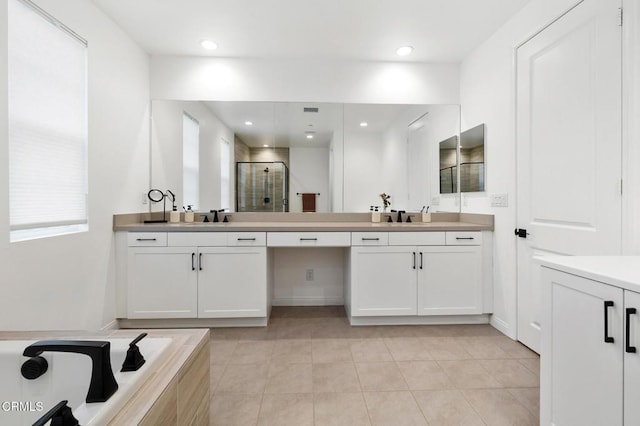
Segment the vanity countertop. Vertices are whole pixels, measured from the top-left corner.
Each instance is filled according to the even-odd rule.
[[[347,222],[249,222],[211,223],[193,222],[195,223],[159,224],[151,224],[137,223],[118,226],[114,231],[147,232],[378,232],[435,231],[473,231],[492,230],[491,226],[465,222],[395,223]]]
[[[535,258],[541,265],[553,269],[630,290],[640,292],[640,256],[541,256]]]

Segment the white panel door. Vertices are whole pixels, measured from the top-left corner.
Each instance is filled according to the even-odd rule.
[[[439,246],[437,247],[419,247],[418,270],[418,315],[448,315],[479,314],[483,313],[483,302],[482,246]]]
[[[198,255],[198,318],[261,317],[266,317],[267,293],[266,247],[200,247]]]
[[[518,339],[535,351],[539,351],[540,327],[539,267],[533,264],[532,256],[548,253],[572,255],[619,254],[621,249],[621,32],[617,18],[621,0],[585,0],[517,49],[517,226],[527,230],[526,238],[519,238],[517,247],[518,287]]]
[[[134,319],[175,318],[197,318],[197,283],[196,252],[195,248],[185,247],[169,247],[141,248],[129,248],[128,253],[128,318]]]
[[[624,424],[629,425],[640,424],[640,319],[640,294],[634,292],[624,291],[625,313],[625,343],[624,366]]]
[[[352,302],[352,316],[392,316],[415,315],[417,311],[417,252],[416,247],[351,247],[351,280]]]

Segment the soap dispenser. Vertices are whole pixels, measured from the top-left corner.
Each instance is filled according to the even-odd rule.
[[[170,223],[179,223],[180,221],[180,212],[177,211],[177,207],[174,205],[171,212],[170,213]]]
[[[194,222],[194,212],[191,205],[188,205],[186,210],[185,211],[185,223],[190,223]]]

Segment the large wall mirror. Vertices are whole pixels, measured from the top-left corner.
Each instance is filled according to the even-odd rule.
[[[459,211],[459,194],[440,192],[439,142],[450,136],[459,134],[460,110],[458,105],[406,105],[279,102],[249,102],[152,100],[150,187],[175,191],[178,205],[192,205],[195,210],[202,211],[225,208],[231,211],[300,212],[309,208],[307,196],[313,198],[312,212],[368,212],[371,206],[382,206],[381,192],[391,195],[391,209],[418,211],[424,206],[430,206],[430,211]]]

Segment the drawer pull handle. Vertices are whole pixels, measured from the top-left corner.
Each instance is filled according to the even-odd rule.
[[[194,262],[195,258],[195,253],[192,253],[191,260],[192,271],[195,271],[195,266]]]
[[[381,239],[377,237],[375,238],[364,238],[363,236],[362,241],[378,241]]]
[[[199,258],[198,262],[199,270],[201,271],[203,270],[202,263],[202,253],[199,253]]]
[[[319,239],[315,238],[300,238],[300,241],[316,241]]]
[[[627,308],[626,311],[626,323],[625,332],[626,336],[625,351],[628,353],[636,353],[637,351],[636,347],[630,345],[630,317],[631,315],[635,315],[637,312],[636,308]]]
[[[608,308],[615,306],[613,301],[604,301],[604,342],[607,343],[614,343],[614,338],[608,335]]]
[[[413,262],[412,269],[416,270],[416,252],[413,252]]]
[[[423,270],[423,252],[418,253],[420,254],[420,264],[419,269]]]
[[[237,241],[256,241],[256,238],[237,238]]]
[[[157,241],[157,239],[155,238],[138,238],[135,240],[140,242],[144,241]]]
[[[475,238],[473,237],[456,237],[456,240],[472,240]]]

